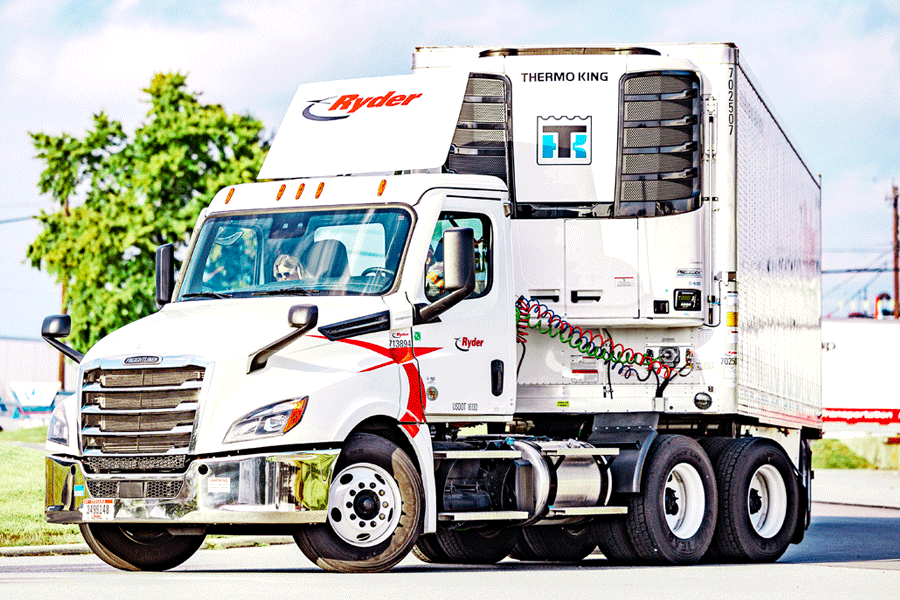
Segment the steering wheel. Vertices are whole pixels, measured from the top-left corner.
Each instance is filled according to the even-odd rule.
[[[361,276],[371,276],[385,278],[385,279],[394,277],[394,272],[384,267],[373,266],[365,269],[361,274]]]

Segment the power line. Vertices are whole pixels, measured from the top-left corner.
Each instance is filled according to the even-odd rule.
[[[860,268],[844,269],[822,270],[821,274],[833,274],[856,273],[886,273],[888,272],[893,273],[896,269],[884,267],[885,268]]]
[[[15,218],[10,219],[0,220],[0,225],[10,223],[21,222],[30,220],[38,218],[35,216],[28,216]]]

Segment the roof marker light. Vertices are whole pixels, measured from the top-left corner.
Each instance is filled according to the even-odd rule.
[[[286,188],[286,184],[283,184],[280,188],[277,195],[276,200],[276,201],[280,201],[281,198]]]
[[[231,188],[231,189],[228,194],[225,201],[225,204],[228,204],[230,201],[235,191],[235,188]]]
[[[383,179],[380,183],[377,194],[379,198],[380,197],[381,197],[386,187],[386,179]]]
[[[315,196],[316,199],[318,199],[322,193],[324,188],[324,182],[321,182],[318,187]]]
[[[295,196],[295,200],[299,200],[305,188],[305,183],[301,183],[298,188]]]

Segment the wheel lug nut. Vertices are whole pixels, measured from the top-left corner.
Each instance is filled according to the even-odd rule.
[[[387,508],[388,506],[388,504],[385,500],[382,504],[383,508]]]
[[[369,487],[372,489],[374,489],[376,486],[377,485],[373,482],[371,482]]]
[[[384,490],[380,490],[379,493],[380,496],[384,496],[385,495],[385,491]]]
[[[385,515],[383,513],[379,514],[379,520],[383,520],[385,519]]]
[[[375,521],[373,521],[372,520],[371,525],[373,528],[377,525]]]

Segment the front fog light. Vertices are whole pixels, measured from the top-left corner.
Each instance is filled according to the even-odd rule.
[[[282,435],[294,428],[302,419],[308,400],[308,396],[302,398],[285,401],[263,407],[244,416],[232,425],[222,443],[230,443],[271,436]]]
[[[68,445],[69,430],[64,405],[65,404],[61,403],[54,408],[48,427],[47,436],[47,441],[63,445]]]

